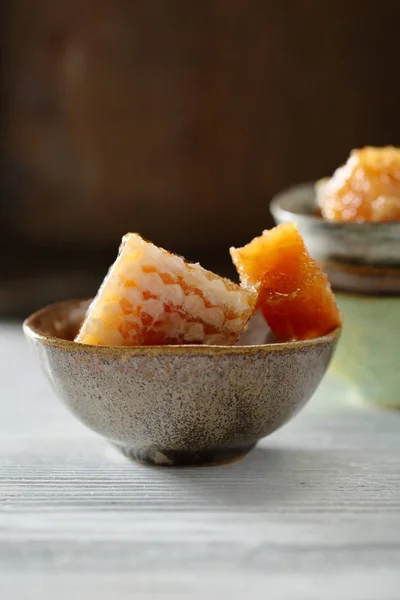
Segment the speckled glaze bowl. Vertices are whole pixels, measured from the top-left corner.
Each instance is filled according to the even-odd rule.
[[[273,199],[271,210],[275,219],[279,223],[290,221],[296,222],[311,255],[322,265],[332,284],[338,304],[344,319],[343,333],[333,363],[333,370],[349,383],[358,399],[381,407],[400,408],[400,370],[398,364],[400,343],[400,222],[374,223],[335,223],[326,221],[316,215],[316,194],[314,184],[303,184],[283,192]]]
[[[158,465],[196,465],[228,462],[246,454],[260,439],[282,426],[302,408],[314,393],[328,366],[340,333],[338,329],[325,337],[305,342],[249,345],[253,340],[265,339],[265,333],[260,334],[261,318],[256,316],[244,338],[243,345],[223,346],[110,347],[82,345],[72,341],[84,316],[89,301],[68,301],[45,308],[29,317],[24,324],[24,332],[36,351],[43,368],[61,399],[83,423],[112,442],[127,456],[141,461]]]

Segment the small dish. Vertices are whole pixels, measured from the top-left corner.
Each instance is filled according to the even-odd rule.
[[[72,341],[80,326],[89,302],[72,300],[49,306],[31,315],[23,324],[25,335],[32,344],[46,373],[63,402],[82,422],[114,444],[128,457],[151,464],[171,466],[196,465],[229,462],[246,454],[260,439],[278,429],[298,412],[312,396],[326,371],[340,334],[340,328],[318,339],[303,342],[275,343],[250,345],[252,339],[260,339],[260,317],[256,315],[246,335],[246,345],[226,346],[173,346],[117,347],[84,345]]]
[[[271,202],[271,211],[276,223],[295,221],[310,253],[322,266],[328,275],[333,287],[337,289],[344,288],[356,292],[392,292],[394,286],[400,294],[400,222],[363,223],[326,221],[317,214],[316,192],[314,183],[305,183],[291,188],[277,195]]]
[[[335,292],[335,297],[344,319],[343,333],[333,363],[334,370],[354,388],[359,399],[380,406],[400,409],[400,372],[398,365],[400,318],[400,222],[363,223],[333,222],[323,220],[316,212],[316,193],[314,184],[307,183],[285,191],[274,198],[271,205],[271,211],[277,223],[295,220],[311,255],[321,264],[328,276]]]

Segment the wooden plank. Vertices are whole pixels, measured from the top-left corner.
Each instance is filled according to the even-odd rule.
[[[251,598],[300,599],[398,600],[400,580],[400,416],[395,413],[365,409],[351,403],[346,389],[329,375],[309,405],[292,423],[261,443],[245,460],[225,467],[181,470],[148,468],[127,461],[74,419],[56,399],[16,325],[4,325],[0,327],[0,544],[0,579],[4,600],[28,598],[114,598],[243,598],[251,592]]]

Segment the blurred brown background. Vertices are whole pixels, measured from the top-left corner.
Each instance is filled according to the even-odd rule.
[[[268,207],[271,196],[287,185],[324,176],[345,160],[352,146],[400,144],[399,51],[400,2],[396,0],[369,1],[319,1],[203,0],[199,3],[180,0],[4,0],[1,10],[2,69],[1,86],[1,235],[0,315],[22,315],[44,303],[66,297],[92,295],[114,257],[122,234],[131,229],[162,245],[230,276],[228,246],[241,243],[271,224]]]

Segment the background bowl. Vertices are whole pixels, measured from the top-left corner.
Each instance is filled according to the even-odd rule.
[[[334,287],[353,291],[382,292],[400,291],[400,222],[364,223],[326,221],[317,214],[315,187],[313,183],[306,183],[291,188],[276,196],[271,203],[271,211],[276,223],[292,222],[296,223],[311,255],[324,267]]]
[[[400,408],[400,371],[398,367],[400,320],[400,222],[374,223],[350,223],[325,221],[316,214],[316,196],[314,184],[307,183],[287,190],[274,198],[271,205],[272,213],[277,223],[295,221],[310,253],[324,268],[334,289],[337,302],[344,318],[343,333],[333,363],[334,370],[353,386],[360,398],[380,406]]]
[[[200,464],[230,461],[247,453],[259,440],[284,424],[302,408],[314,393],[328,366],[340,333],[339,329],[324,337],[304,342],[232,346],[192,346],[114,347],[82,345],[71,341],[78,329],[89,301],[67,301],[47,307],[29,317],[24,324],[24,332],[34,347],[43,368],[61,399],[83,423],[112,442],[129,457],[159,465],[177,465]],[[258,316],[252,324],[255,338],[259,337]],[[251,341],[247,333],[246,344]]]

